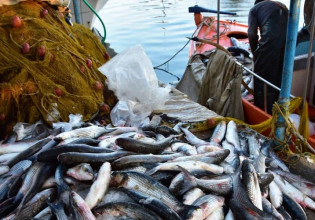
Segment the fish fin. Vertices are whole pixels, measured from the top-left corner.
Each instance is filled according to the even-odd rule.
[[[250,157],[249,153],[248,153],[243,150],[239,150],[235,149],[235,152],[236,154],[248,157]]]
[[[21,201],[21,200],[24,196],[24,194],[20,192],[18,192],[14,199],[13,203],[15,204]]]
[[[57,203],[58,204],[52,204],[54,203],[47,202],[47,204],[51,209],[53,212],[57,212],[58,210],[63,209],[64,204],[63,203],[60,199]]]
[[[178,165],[178,167],[181,171],[183,174],[184,179],[182,188],[179,191],[179,195],[182,195],[189,190],[197,186],[196,179],[196,178],[189,173],[186,169]]]
[[[60,142],[64,140],[63,139],[62,137],[54,137],[54,141]]]
[[[152,169],[145,172],[145,174],[150,176],[157,172],[159,170],[159,166],[153,168]]]
[[[24,198],[23,198],[19,205],[16,209],[15,217],[18,219],[19,216],[23,206],[24,206],[25,201]]]

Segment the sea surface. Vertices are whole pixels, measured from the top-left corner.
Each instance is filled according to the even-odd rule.
[[[175,57],[165,64],[160,67],[171,73],[169,73],[159,70],[155,71],[159,80],[166,83],[176,84],[184,72],[188,61],[188,51],[189,45],[185,46],[188,40],[186,37],[191,36],[196,28],[193,14],[188,13],[188,7],[196,5],[211,9],[217,10],[217,0],[194,0],[196,1],[183,0],[109,0],[99,14],[106,26],[106,42],[110,43],[110,47],[119,53],[130,47],[139,44],[143,47],[146,53],[152,62],[153,66],[157,66],[167,61],[175,54],[179,52]],[[254,5],[254,0],[220,0],[220,9],[225,11],[236,12],[237,16],[224,15],[220,15],[220,19],[226,19],[235,20],[241,23],[247,23],[249,9]],[[100,21],[96,21],[94,25],[103,35],[103,31]],[[289,8],[290,0],[279,0]],[[304,22],[302,13],[301,12],[300,27]],[[301,7],[303,13],[304,0],[302,0]],[[216,16],[216,14],[205,13],[205,15],[211,15]]]

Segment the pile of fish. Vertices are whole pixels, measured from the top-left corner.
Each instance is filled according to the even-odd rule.
[[[153,117],[150,123],[141,127],[113,127],[94,124],[86,124],[68,131],[42,129],[24,130],[2,142],[0,146],[0,216],[4,219],[104,219],[199,219],[307,219],[305,208],[315,210],[315,184],[289,172],[288,168],[278,157],[271,147],[272,141],[247,128],[237,126],[234,121],[218,123],[206,140],[200,139],[190,131],[187,125],[179,123],[173,127],[162,126],[158,117]]]

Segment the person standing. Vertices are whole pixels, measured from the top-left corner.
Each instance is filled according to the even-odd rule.
[[[254,5],[250,10],[248,20],[248,36],[251,50],[253,54],[254,66],[254,72],[268,81],[280,88],[281,84],[282,73],[287,30],[288,10],[286,6],[279,2],[267,0],[256,0]],[[271,114],[273,104],[278,100],[279,92],[273,88],[267,85],[267,106],[265,106],[264,99],[264,82],[254,77],[254,104],[261,109],[267,109],[267,113]],[[258,34],[258,27],[260,32],[260,40]]]

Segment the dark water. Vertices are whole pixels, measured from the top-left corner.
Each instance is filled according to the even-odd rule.
[[[141,44],[152,62],[154,67],[165,62],[183,47],[187,42],[187,36],[191,36],[195,29],[193,14],[188,13],[188,7],[197,5],[212,9],[217,9],[217,0],[197,0],[193,1],[181,0],[109,0],[103,9],[99,13],[103,20],[106,26],[107,34],[106,42],[109,42],[112,48],[118,53],[128,48],[137,44]],[[254,0],[221,0],[220,6],[221,10],[236,12],[237,16],[221,15],[221,19],[231,19],[241,23],[247,23],[248,12],[254,3]],[[188,44],[177,56],[165,65],[161,67],[179,77],[183,75],[188,59]],[[157,77],[162,81],[168,83],[177,81],[176,77],[162,71],[156,70]],[[97,21],[94,26],[103,33],[100,23]],[[279,0],[289,6],[289,0]],[[304,22],[300,20],[301,25]],[[216,16],[216,13],[211,15]]]

